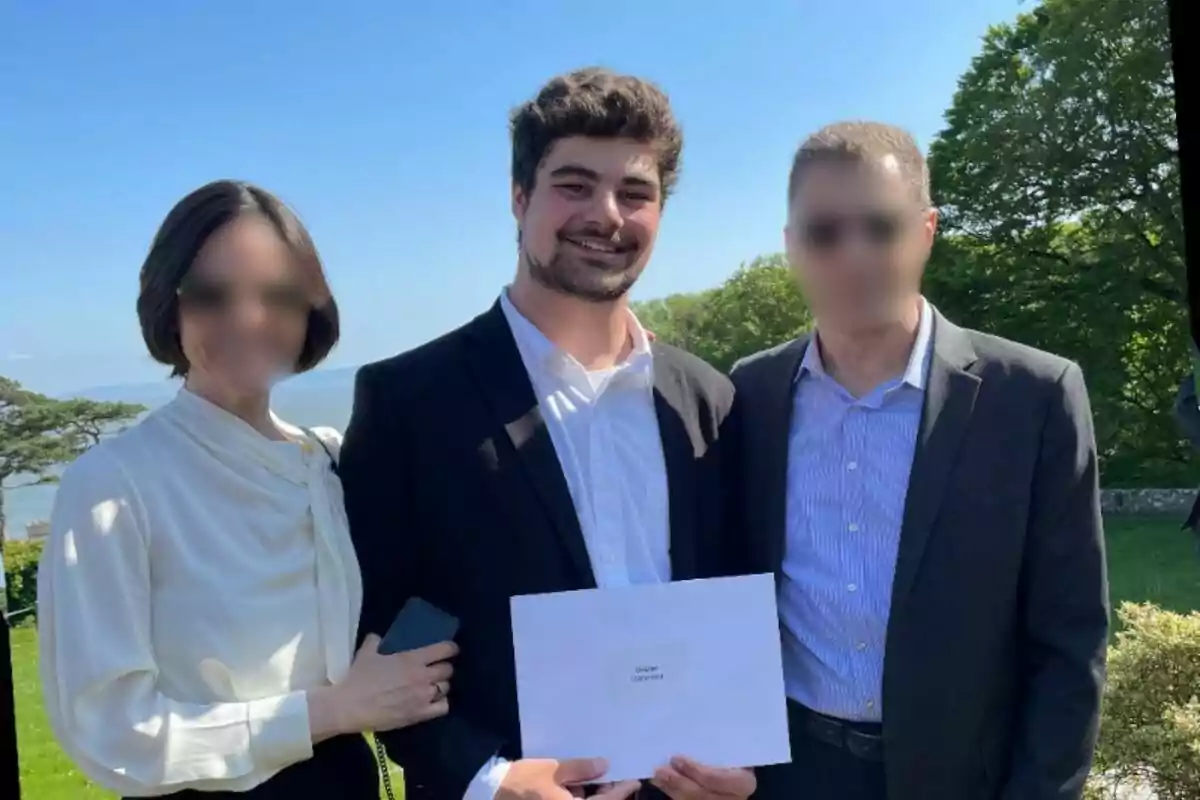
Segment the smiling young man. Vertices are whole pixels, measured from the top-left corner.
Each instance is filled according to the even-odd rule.
[[[602,778],[603,764],[521,758],[509,601],[513,595],[680,580],[719,574],[726,565],[718,436],[733,400],[730,381],[695,357],[651,340],[629,309],[628,292],[648,264],[665,202],[677,176],[683,139],[664,94],[643,79],[587,68],[552,80],[512,116],[512,210],[518,229],[517,275],[489,311],[431,343],[361,370],[341,462],[347,510],[364,580],[362,632],[383,633],[408,597],[420,596],[461,619],[449,716],[414,730],[380,736],[392,758],[404,767],[409,799],[530,800],[572,797],[570,785]],[[756,786],[748,771],[711,769],[682,759],[661,769],[651,784],[675,799],[748,797]],[[639,789],[636,783],[606,787],[603,796],[620,799]]]
[[[843,123],[820,130],[798,150],[788,184],[787,254],[815,319],[815,333],[749,358],[733,369],[740,445],[743,570],[777,574],[793,763],[759,771],[760,798],[819,800],[1063,800],[1081,796],[1097,733],[1107,634],[1107,595],[1095,443],[1087,394],[1079,367],[1062,358],[952,324],[921,296],[921,281],[936,229],[925,160],[909,134],[878,123]]]

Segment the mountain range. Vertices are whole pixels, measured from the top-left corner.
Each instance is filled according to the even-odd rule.
[[[153,408],[163,405],[171,399],[179,389],[180,380],[175,379],[141,383],[100,386],[76,390],[59,395],[60,399],[75,398],[84,398],[97,401],[134,403]],[[300,398],[310,396],[315,393],[352,393],[354,378],[358,367],[321,369],[291,377],[280,383],[275,390],[275,402],[290,405]]]

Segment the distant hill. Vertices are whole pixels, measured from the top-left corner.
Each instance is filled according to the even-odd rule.
[[[60,398],[84,398],[99,401],[136,403],[152,409],[166,404],[177,392],[181,384],[178,379],[140,383],[103,386],[81,389],[61,394]],[[292,377],[279,385],[276,390],[276,399],[285,403],[313,392],[352,392],[354,377],[358,367],[322,369]]]
[[[330,426],[344,431],[349,421],[353,397],[353,384],[356,367],[319,370],[291,378],[280,385],[273,394],[272,406],[282,419],[300,426]],[[137,403],[153,409],[170,401],[179,389],[180,381],[163,380],[155,382],[87,388],[64,394],[61,398],[76,397],[102,401]],[[8,538],[23,539],[26,526],[33,521],[49,519],[55,488],[52,484],[5,492]]]

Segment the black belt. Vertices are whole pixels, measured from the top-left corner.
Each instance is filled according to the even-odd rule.
[[[791,701],[789,705],[793,712],[792,726],[794,730],[798,729],[814,739],[833,746],[845,749],[857,757],[865,760],[882,762],[884,758],[883,735],[857,729],[854,723],[838,720],[818,713]]]

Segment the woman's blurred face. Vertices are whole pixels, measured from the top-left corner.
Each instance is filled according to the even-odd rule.
[[[203,245],[179,290],[180,330],[182,349],[189,362],[188,384],[226,395],[246,397],[266,393],[277,380],[292,373],[303,348],[311,306],[303,286],[299,283],[291,251],[268,220],[255,214],[239,218],[217,230]]]

